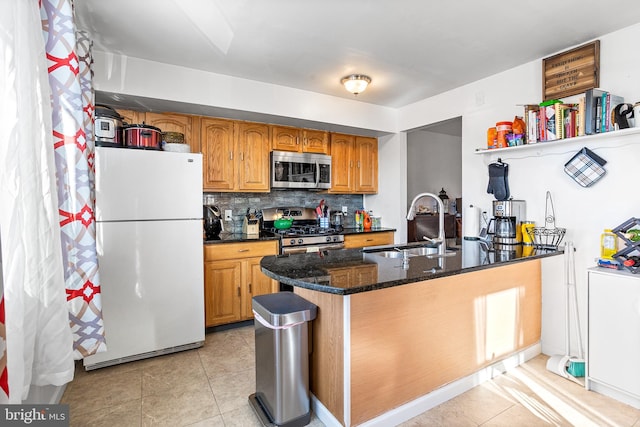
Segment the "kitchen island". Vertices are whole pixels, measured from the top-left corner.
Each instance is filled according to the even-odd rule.
[[[393,425],[410,418],[471,388],[508,364],[520,363],[540,353],[541,313],[541,258],[561,254],[559,251],[517,247],[507,252],[487,250],[486,246],[474,241],[464,241],[462,247],[444,255],[410,256],[405,260],[402,252],[392,248],[354,249],[262,258],[261,271],[276,280],[294,286],[294,292],[318,306],[318,317],[312,322],[311,390],[314,396],[314,408],[319,418],[327,425]]]

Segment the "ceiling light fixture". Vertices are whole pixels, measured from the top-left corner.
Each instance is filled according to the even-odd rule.
[[[344,85],[345,89],[355,95],[363,92],[371,82],[371,78],[365,75],[353,74],[343,77],[340,82]]]

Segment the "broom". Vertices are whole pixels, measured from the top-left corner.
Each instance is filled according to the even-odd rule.
[[[548,361],[546,366],[548,370],[561,376],[566,378],[573,379],[577,377],[584,377],[585,373],[585,362],[584,358],[578,310],[578,303],[575,280],[575,273],[574,250],[572,242],[565,242],[564,252],[566,285],[566,290],[565,341],[565,354],[551,356]],[[570,294],[572,289],[573,291],[573,306],[577,332],[578,344],[578,358],[570,356],[570,325],[571,307]]]

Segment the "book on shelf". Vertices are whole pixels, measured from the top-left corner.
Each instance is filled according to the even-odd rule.
[[[589,89],[584,93],[569,97],[567,101],[552,100],[539,104],[523,104],[526,129],[526,144],[564,139],[588,135],[615,130],[617,126],[613,116],[616,105],[624,103],[624,98],[601,89]]]
[[[585,112],[586,108],[585,104],[586,98],[585,96],[581,96],[578,101],[578,115],[577,136],[585,136],[585,116],[586,116]]]
[[[536,104],[524,104],[524,116],[526,131],[526,137],[525,135],[526,144],[530,144],[538,142],[538,114],[540,106]]]
[[[611,119],[611,115],[616,105],[624,103],[624,98],[613,94],[604,90],[595,88],[585,91],[584,125],[585,129],[584,134],[587,135],[615,130],[615,127]]]

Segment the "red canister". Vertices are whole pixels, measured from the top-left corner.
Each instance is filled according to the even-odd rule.
[[[161,150],[162,133],[160,129],[156,127],[143,124],[134,124],[125,126],[124,131],[125,146],[132,148],[140,148]]]
[[[496,122],[497,140],[497,148],[504,148],[508,146],[507,135],[508,134],[512,133],[512,127],[513,123],[506,121],[504,122]]]

